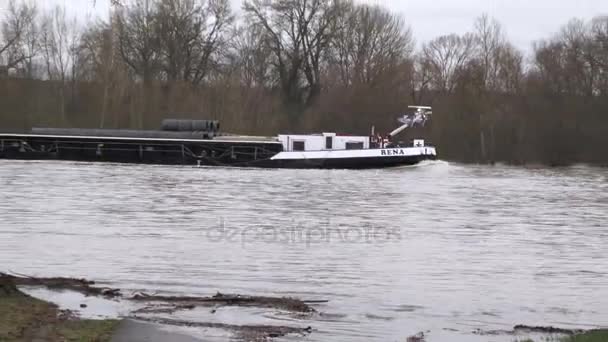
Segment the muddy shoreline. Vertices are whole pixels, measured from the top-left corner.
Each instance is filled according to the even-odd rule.
[[[80,319],[69,311],[60,310],[57,305],[31,297],[20,291],[10,278],[0,276],[0,341],[49,341],[53,342],[68,341],[95,341],[102,342],[111,341],[114,332],[120,322],[119,320],[90,320]]]
[[[222,307],[249,307],[262,308],[283,311],[296,316],[312,315],[318,312],[305,301],[296,298],[284,297],[251,296],[236,294],[223,294],[219,292],[212,296],[207,297],[185,296],[171,296],[155,295],[139,292],[132,295],[126,295],[116,288],[98,287],[95,282],[85,279],[66,278],[60,277],[46,278],[0,273],[0,294],[6,292],[6,296],[24,298],[29,300],[42,302],[23,293],[18,287],[44,287],[51,290],[72,291],[88,296],[97,296],[116,301],[135,302],[141,307],[122,319],[130,320],[128,336],[133,336],[137,334],[132,327],[135,322],[152,323],[158,325],[180,327],[211,328],[228,332],[237,340],[244,341],[268,341],[274,338],[289,335],[306,335],[312,333],[313,328],[309,326],[304,327],[290,326],[260,325],[251,324],[245,325],[211,322],[200,322],[152,316],[155,314],[173,314],[179,311],[186,311],[198,308],[207,309],[212,314]],[[51,323],[46,316],[34,319],[30,326],[43,326]],[[153,332],[154,340],[161,340],[162,332]],[[73,313],[69,313],[71,321],[80,321]],[[6,339],[18,341],[20,338],[10,337]],[[45,303],[50,307],[57,308],[55,304]],[[119,324],[113,324],[113,331],[117,328]],[[155,329],[148,327],[148,334]],[[325,301],[309,301],[317,304]],[[110,339],[103,339],[99,341],[110,341]],[[0,340],[5,341],[0,334]],[[105,321],[99,321],[100,325]]]
[[[120,289],[97,286],[95,282],[86,279],[64,278],[60,277],[44,278],[0,273],[0,341],[68,341],[87,340],[103,342],[144,341],[158,341],[171,340],[183,342],[198,342],[198,338],[174,332],[166,332],[161,327],[179,327],[221,330],[231,335],[229,339],[240,341],[271,341],[275,338],[289,335],[304,336],[314,333],[314,328],[309,326],[254,324],[235,324],[228,322],[197,321],[178,318],[174,314],[198,309],[207,310],[209,314],[214,314],[219,308],[232,307],[238,310],[253,308],[277,310],[299,318],[322,314],[312,306],[328,302],[323,300],[305,300],[288,297],[249,296],[245,295],[217,293],[209,297],[186,296],[167,296],[138,292],[126,296]],[[21,291],[22,287],[43,287],[53,291],[73,291],[88,297],[99,297],[114,301],[136,303],[139,307],[120,319],[88,320],[79,318],[77,313],[67,310],[60,310],[56,303],[49,303],[32,297]],[[543,335],[543,340],[558,342],[608,342],[608,330],[565,329],[561,327],[517,325],[510,330],[476,330],[471,333],[480,336],[511,336],[517,341],[535,342],[531,339],[517,340],[521,333],[531,333]],[[422,332],[403,339],[408,342],[432,341],[428,336],[428,332]],[[17,317],[10,321],[12,315]]]

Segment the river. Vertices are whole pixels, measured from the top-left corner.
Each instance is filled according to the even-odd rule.
[[[517,324],[586,328],[608,326],[608,169],[581,166],[554,169],[452,164],[439,161],[406,168],[360,171],[334,170],[276,170],[178,167],[60,162],[0,161],[0,270],[43,276],[85,277],[131,291],[142,290],[176,294],[210,295],[216,292],[288,296],[330,302],[315,306],[321,314],[301,318],[274,313],[241,317],[234,309],[217,318],[227,323],[260,322],[314,327],[314,331],[304,341],[404,341],[408,336],[424,331],[429,342],[514,340],[510,337],[471,334],[474,330],[510,329]]]

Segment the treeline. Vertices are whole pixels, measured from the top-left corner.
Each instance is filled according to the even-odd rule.
[[[138,0],[115,2],[109,20],[85,23],[69,16],[61,6],[45,13],[27,1],[11,0],[0,25],[0,127],[4,130],[26,130],[33,126],[96,127],[101,128],[156,128],[164,117],[182,117],[220,119],[226,131],[249,134],[275,134],[282,131],[334,131],[367,134],[372,126],[385,133],[398,124],[395,119],[411,104],[434,106],[433,122],[423,133],[438,147],[443,158],[458,161],[562,164],[579,163],[608,164],[608,29],[608,17],[598,17],[588,22],[574,19],[553,36],[535,43],[529,59],[509,42],[500,23],[484,14],[473,23],[471,32],[463,35],[450,34],[416,45],[411,31],[401,16],[382,7],[344,0],[245,0],[238,18],[227,0]]]

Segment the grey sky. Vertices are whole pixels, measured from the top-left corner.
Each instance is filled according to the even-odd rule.
[[[555,32],[572,18],[589,19],[598,15],[608,15],[608,0],[359,0],[369,3],[382,5],[402,15],[411,28],[418,43],[426,41],[443,34],[454,33],[463,33],[472,29],[474,19],[483,13],[487,13],[501,22],[506,30],[510,41],[523,50],[529,50],[533,41],[548,37]],[[58,4],[64,4],[83,20],[108,13],[109,0],[37,0],[39,6],[48,8]],[[231,0],[235,9],[240,10],[241,0]],[[0,0],[0,7],[5,7],[8,0]]]

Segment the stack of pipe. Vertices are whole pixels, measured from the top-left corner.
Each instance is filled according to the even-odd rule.
[[[165,139],[209,139],[213,137],[212,132],[202,131],[168,131],[146,130],[103,129],[91,129],[69,128],[32,128],[31,133],[43,135],[66,136],[102,137],[131,138]]]
[[[136,138],[163,139],[210,139],[218,135],[220,127],[219,121],[215,120],[196,120],[174,119],[166,119],[162,121],[161,130],[138,130],[116,129],[92,129],[70,128],[32,128],[31,133],[43,135],[68,136],[107,137]]]
[[[166,119],[162,121],[161,130],[165,131],[180,132],[211,132],[215,134],[219,132],[220,126],[219,121],[215,120],[197,120],[175,119]]]

